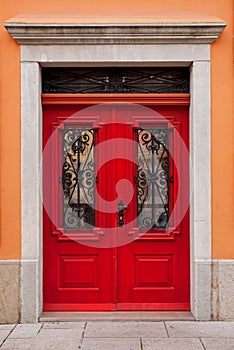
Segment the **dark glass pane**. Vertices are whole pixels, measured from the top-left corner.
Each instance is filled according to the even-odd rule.
[[[112,67],[90,68],[80,68],[42,68],[42,92],[45,93],[189,93],[189,67],[183,67]]]
[[[137,195],[138,203],[138,225],[140,228],[159,229],[166,228],[168,224],[169,212],[169,162],[168,139],[168,128],[151,128],[149,129],[138,129],[138,150],[137,154],[138,162],[138,170],[137,179],[138,191]]]
[[[94,172],[94,131],[91,129],[64,129],[63,134],[63,154],[64,156],[62,180],[64,197],[63,196],[64,222],[64,229],[69,230],[76,230],[89,229],[95,225],[94,196],[95,175]]]

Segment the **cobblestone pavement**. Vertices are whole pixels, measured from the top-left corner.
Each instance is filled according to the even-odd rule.
[[[34,324],[0,325],[0,350],[28,350],[45,350],[49,349],[68,350],[149,350],[205,350],[234,350],[234,322],[206,322],[184,321],[168,321],[164,322],[160,321],[129,321],[125,322],[121,321],[93,321],[83,322],[47,322]]]

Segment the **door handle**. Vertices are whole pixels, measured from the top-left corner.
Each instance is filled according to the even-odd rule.
[[[129,210],[129,206],[128,205],[124,205],[123,201],[121,199],[118,203],[118,218],[119,222],[118,220],[119,227],[123,227],[124,223],[124,210]]]

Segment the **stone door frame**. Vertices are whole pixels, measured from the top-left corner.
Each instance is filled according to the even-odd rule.
[[[42,200],[40,191],[41,177],[42,131],[41,78],[40,66],[190,66],[190,91],[191,95],[190,116],[190,146],[191,154],[190,175],[191,193],[190,216],[190,277],[191,311],[196,320],[209,320],[211,316],[211,192],[210,115],[210,44],[217,39],[226,24],[219,20],[191,20],[184,23],[178,19],[164,22],[156,21],[148,23],[107,23],[103,24],[83,23],[74,21],[69,23],[47,23],[39,19],[30,22],[17,18],[6,22],[5,26],[14,39],[20,44],[21,76],[21,184],[22,212],[21,216],[22,252],[20,282],[21,294],[21,322],[37,322],[42,310],[43,287],[42,270]]]

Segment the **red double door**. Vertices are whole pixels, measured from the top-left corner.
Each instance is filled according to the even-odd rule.
[[[139,96],[133,101],[139,104],[125,103],[121,103],[112,96],[107,103],[101,104],[103,97],[96,96],[96,100],[92,96],[87,100],[87,96],[43,95],[43,141],[44,231],[43,247],[44,251],[44,311],[115,310],[189,310],[189,205],[188,120],[188,95],[180,97],[179,102],[173,95],[148,97]]]

